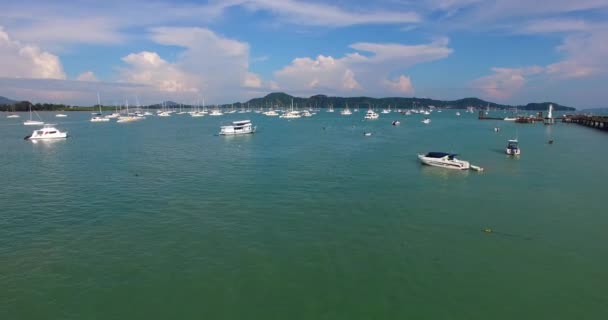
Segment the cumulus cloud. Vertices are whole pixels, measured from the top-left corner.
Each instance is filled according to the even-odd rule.
[[[57,56],[41,49],[37,46],[29,44],[24,44],[10,38],[8,33],[0,26],[0,77],[7,77],[30,78],[46,78],[63,79],[66,77],[60,60]]]
[[[91,71],[86,71],[78,75],[76,79],[79,81],[86,81],[93,82],[98,81],[98,80],[95,74]]]
[[[608,28],[602,29],[594,30],[587,34],[579,34],[567,37],[561,45],[556,49],[561,53],[565,55],[565,59],[547,66],[547,71],[550,75],[561,78],[577,78],[586,77],[599,74],[604,74],[608,73],[608,61],[605,60],[608,55],[608,48],[606,44],[608,41]]]
[[[121,59],[129,66],[121,70],[122,79],[129,82],[148,85],[155,88],[161,92],[198,92],[199,82],[198,77],[183,71],[175,64],[163,60],[157,53],[153,52],[144,51],[142,52],[129,54]]]
[[[451,54],[453,50],[448,47],[448,38],[442,38],[427,44],[417,45],[408,45],[392,43],[356,43],[349,46],[357,51],[338,58],[330,56],[320,55],[314,59],[306,57],[294,59],[290,64],[275,72],[275,80],[283,87],[295,92],[308,93],[328,92],[332,94],[347,93],[370,93],[379,94],[396,92],[406,94],[414,93],[410,78],[404,75],[400,76],[396,79],[389,79],[390,75],[417,64],[443,59]]]
[[[162,58],[158,53],[145,51],[131,54],[123,58],[126,66],[121,69],[121,80],[133,83],[145,84],[162,93],[181,93],[190,94],[190,98],[204,96],[208,102],[225,102],[225,99],[236,100],[259,93],[250,89],[262,90],[271,86],[262,80],[260,76],[249,70],[249,47],[247,43],[221,36],[208,29],[201,28],[159,27],[150,29],[150,38],[155,42],[162,45],[180,47],[182,50],[174,61],[168,61]]]
[[[529,66],[531,67],[515,68],[492,68],[493,74],[479,78],[473,81],[473,86],[481,90],[487,96],[496,99],[503,100],[509,98],[522,89],[527,81],[526,77],[539,74],[543,72],[544,68],[537,66]]]
[[[387,80],[385,81],[386,85],[392,90],[399,93],[406,94],[413,94],[414,92],[414,88],[411,81],[410,77],[404,75],[400,75],[398,79],[394,80],[395,81]]]

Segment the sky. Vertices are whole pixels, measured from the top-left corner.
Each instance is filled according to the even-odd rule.
[[[144,104],[168,100],[189,104],[196,103],[216,104],[242,101],[279,91],[303,97],[319,94],[335,96],[422,97],[449,100],[472,96],[512,105],[550,101],[579,108],[607,107],[608,59],[608,0],[382,0],[370,1],[348,0],[321,1],[283,0],[173,0],[98,0],[3,0],[0,6],[0,96],[21,100],[88,105],[96,104],[98,92],[104,105],[137,101]]]

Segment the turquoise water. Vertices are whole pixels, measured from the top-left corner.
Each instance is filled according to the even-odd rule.
[[[177,115],[127,124],[86,122],[90,114],[72,112],[57,125],[71,134],[69,140],[35,144],[21,139],[33,129],[20,125],[24,118],[0,120],[0,319],[517,319],[604,319],[608,313],[608,231],[606,188],[608,181],[608,134],[599,130],[559,123],[552,127],[477,120],[475,115],[465,114],[458,119],[451,111],[431,115],[431,125],[420,124],[421,116],[382,115],[378,121],[362,122],[363,112],[348,117],[322,112],[313,118],[288,121],[252,113],[199,118]],[[428,151],[460,152],[462,158],[487,168],[484,173],[448,171],[419,165],[415,154]],[[253,136],[216,137],[220,125],[242,118],[252,119],[260,131]],[[502,153],[507,139],[518,137],[523,153],[519,159],[509,158]],[[403,122],[398,128],[389,125],[394,118]],[[51,113],[41,113],[44,120],[55,120]]]

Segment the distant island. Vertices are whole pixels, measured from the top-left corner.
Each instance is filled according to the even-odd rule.
[[[326,108],[330,106],[337,108],[342,108],[346,106],[364,108],[386,108],[390,106],[394,108],[426,108],[431,106],[444,109],[465,109],[469,107],[477,109],[515,109],[524,111],[541,110],[547,110],[550,103],[556,111],[575,111],[575,108],[565,106],[552,102],[530,103],[523,105],[510,105],[500,104],[472,97],[455,100],[439,100],[424,98],[389,97],[385,98],[357,97],[334,97],[323,95],[315,95],[308,98],[296,97],[280,92],[275,92],[260,98],[255,98],[245,102],[219,105],[225,108],[233,106],[237,108],[247,107],[252,108],[267,108],[273,106],[285,107],[291,105],[292,101],[300,107]],[[90,111],[93,106],[77,106],[61,104],[41,103],[32,104],[28,101],[16,101],[0,96],[0,111],[28,111],[31,105],[32,110],[41,111]],[[176,102],[169,101],[141,107],[156,109],[166,106],[170,107],[179,106]],[[102,109],[107,111],[114,110],[115,106],[102,106]],[[182,105],[187,108],[191,105]]]

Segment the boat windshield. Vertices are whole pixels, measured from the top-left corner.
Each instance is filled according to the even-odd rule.
[[[518,143],[514,141],[509,141],[508,146],[509,149],[517,149],[518,147]]]
[[[431,152],[427,153],[426,157],[435,158],[442,158],[447,156],[449,160],[453,160],[454,158],[457,154],[453,154],[441,152]]]

